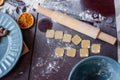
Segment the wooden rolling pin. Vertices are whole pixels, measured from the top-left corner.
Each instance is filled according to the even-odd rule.
[[[97,38],[109,43],[113,45],[115,44],[116,40],[116,38],[110,35],[103,32],[101,32],[99,28],[96,28],[93,26],[78,20],[66,15],[59,12],[50,10],[39,6],[38,5],[37,12],[50,18],[63,25],[67,27],[77,31],[86,35],[95,39]]]

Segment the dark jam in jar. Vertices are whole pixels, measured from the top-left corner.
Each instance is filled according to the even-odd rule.
[[[45,32],[46,32],[47,29],[52,29],[52,25],[53,25],[51,20],[46,18],[41,20],[40,20],[38,24],[38,27],[40,31]]]

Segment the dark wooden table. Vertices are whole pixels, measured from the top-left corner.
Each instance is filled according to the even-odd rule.
[[[75,48],[79,50],[80,46],[76,46],[71,43],[64,43],[57,40],[51,39],[46,39],[45,34],[45,28],[51,28],[54,30],[61,30],[66,33],[69,33],[73,35],[77,34],[81,36],[84,39],[90,39],[92,43],[99,43],[102,45],[101,48],[101,53],[98,55],[102,55],[110,57],[116,60],[117,60],[117,43],[113,46],[107,43],[103,42],[99,40],[95,40],[82,34],[67,28],[53,21],[47,17],[43,16],[44,15],[39,14],[33,10],[29,11],[34,15],[35,21],[34,26],[31,28],[26,30],[22,30],[23,36],[23,38],[28,47],[29,47],[30,51],[29,53],[21,57],[20,59],[16,65],[7,75],[0,79],[1,80],[67,80],[69,73],[73,66],[79,61],[84,58],[80,58],[77,51],[77,56],[74,58],[70,58],[66,56],[61,59],[56,59],[54,56],[54,49],[59,46],[62,47],[66,47],[70,46]],[[117,35],[116,30],[115,19],[115,15],[114,0],[76,0],[74,1],[70,0],[71,7],[66,5],[66,6],[71,8],[71,10],[73,10],[77,12],[82,12],[86,13],[82,16],[85,16],[85,14],[89,14],[93,16],[92,17],[93,21],[86,18],[84,19],[83,17],[69,13],[61,11],[61,12],[66,13],[71,16],[75,18],[83,21],[95,26],[100,27],[101,30],[112,35],[116,37]],[[102,18],[99,14],[101,14],[104,18],[103,20],[99,19]],[[90,55],[88,56],[91,56],[95,55],[90,52]],[[18,15],[14,15],[15,17],[15,19],[17,19]],[[66,0],[62,0],[60,1],[64,1]],[[76,6],[76,7],[74,6],[75,4]]]

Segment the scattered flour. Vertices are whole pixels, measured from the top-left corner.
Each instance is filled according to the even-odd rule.
[[[21,12],[22,14],[22,10],[25,6],[26,7],[26,11],[29,11],[33,9],[31,8],[35,8],[40,4],[42,6],[47,8],[56,10],[61,11],[68,14],[75,16],[77,16],[80,20],[92,22],[93,22],[98,28],[100,23],[96,23],[96,22],[100,22],[104,20],[105,19],[106,19],[105,17],[100,14],[96,13],[97,12],[93,12],[89,10],[87,10],[82,12],[73,10],[78,7],[75,6],[80,4],[76,2],[79,0],[20,0],[18,1],[23,1],[23,4],[19,3],[18,3],[14,0],[7,0],[5,5],[4,6],[3,5],[4,9],[2,8],[0,9],[4,12],[6,12],[12,15],[16,15],[17,13],[15,12],[18,12],[18,16]],[[38,73],[38,75],[34,75],[35,80],[36,79],[41,75],[44,77],[49,78],[51,74],[51,73],[55,73],[59,71],[62,66],[63,66],[65,61],[66,61],[64,57],[63,56],[62,60],[57,58],[56,57],[52,52],[51,55],[48,55],[46,60],[41,57],[38,58],[36,63],[35,66],[32,67],[32,71],[33,70],[37,68],[40,69],[41,72]],[[47,39],[47,43],[49,47],[50,50],[53,51],[55,47],[63,47],[64,49],[68,49],[74,46],[73,44],[65,43],[61,41],[60,40],[55,43],[53,39]],[[101,75],[103,71],[99,71],[98,74],[99,75]],[[73,1],[77,3],[73,5]],[[21,74],[23,74],[23,72],[18,73]],[[15,5],[11,5],[11,3],[13,4]],[[99,63],[98,65],[100,65]],[[9,8],[10,7],[12,8]]]
[[[64,49],[68,49],[74,46],[73,44],[65,43],[63,41],[59,40],[57,40],[55,44],[55,39],[47,39],[47,41],[46,41],[48,45],[49,50],[50,48],[50,53],[48,54],[46,59],[45,59],[41,57],[38,58],[36,63],[35,66],[32,67],[33,70],[37,68],[40,69],[38,70],[42,72],[39,72],[39,76],[40,75],[43,77],[48,78],[53,74],[54,74],[56,73],[60,70],[61,66],[62,68],[65,63],[66,59],[65,57],[59,58],[56,57],[54,53],[52,53],[55,48],[58,47],[63,47]]]
[[[74,5],[72,0],[63,0],[59,2],[59,0],[46,0],[46,2],[45,0],[43,4],[40,5],[42,6],[46,8],[47,8],[60,11],[64,12],[65,15],[66,13],[77,17],[79,19],[85,21],[93,22],[95,25],[95,23],[98,24],[95,22],[100,22],[106,19],[107,18],[103,16],[99,13],[88,10],[87,10],[80,12],[82,11],[78,9],[78,11],[74,10],[74,9],[79,7],[76,7],[77,5],[80,6],[80,3],[79,5],[78,0],[74,0]],[[97,26],[98,28],[99,23]]]
[[[48,55],[46,59],[45,59],[42,57],[40,57],[38,58],[36,63],[35,66],[32,67],[32,69],[33,71],[37,69],[39,69],[40,73],[39,71],[39,75],[41,75],[43,77],[49,78],[51,75],[59,71],[60,67],[64,64],[61,64],[58,58],[52,53]]]
[[[22,73],[24,72],[19,72],[20,75],[24,74]]]
[[[96,22],[100,22],[106,19],[106,17],[102,16],[102,15],[92,11],[88,10],[87,10],[80,12],[82,11],[78,9],[78,11],[74,10],[75,8],[79,8],[75,6],[77,5],[80,6],[80,3],[79,5],[78,0],[74,0],[74,5],[72,0],[61,0],[63,1],[57,0],[21,0],[17,1],[11,0],[7,0],[4,6],[2,7],[5,7],[0,9],[4,12],[6,12],[12,16],[13,15],[18,15],[22,13],[24,11],[28,11],[28,12],[34,9],[32,8],[35,8],[36,9],[38,5],[42,6],[46,8],[52,9],[64,12],[65,15],[66,13],[77,17],[79,19],[84,21],[88,21],[93,23],[93,25],[97,26],[95,27],[100,27],[99,25],[102,23],[98,23]],[[52,21],[56,22],[55,20]],[[9,8],[10,7],[12,8]],[[19,14],[16,14],[17,13]]]

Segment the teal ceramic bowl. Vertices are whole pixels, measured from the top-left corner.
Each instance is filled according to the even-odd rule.
[[[89,57],[82,60],[76,64],[70,73],[68,80],[120,80],[120,66],[117,62],[112,59],[108,57],[102,56],[91,56],[93,57]]]
[[[2,13],[0,11],[0,26],[1,26],[8,30],[9,32],[9,34],[8,35],[1,38],[0,39],[0,78],[4,76],[13,69],[13,68],[17,62],[21,54],[23,41],[22,34],[20,29],[18,25],[14,19],[10,16],[8,14]]]

